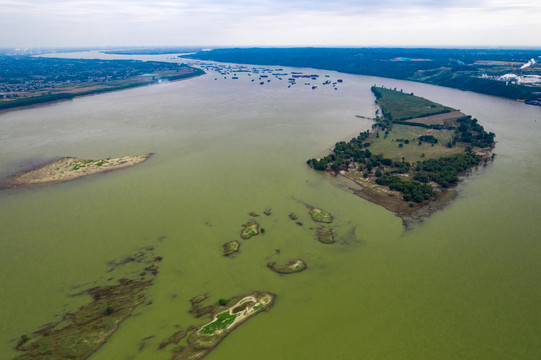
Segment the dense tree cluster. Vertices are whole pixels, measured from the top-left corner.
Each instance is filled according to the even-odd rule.
[[[437,144],[438,143],[438,139],[431,135],[423,135],[418,138],[419,142],[420,143],[424,142],[433,144]]]
[[[429,200],[433,193],[433,189],[431,185],[424,183],[420,183],[416,181],[411,181],[405,180],[398,176],[394,175],[384,175],[377,178],[376,183],[380,185],[384,185],[388,186],[390,190],[393,190],[401,192],[405,201],[413,201],[417,203],[421,203],[425,200]]]
[[[495,134],[492,132],[487,133],[484,129],[482,125],[478,124],[478,120],[470,116],[467,116],[457,119],[458,127],[455,133],[454,144],[457,141],[470,144],[475,147],[490,147],[494,145]]]
[[[369,135],[369,130],[360,133],[357,137],[352,139],[347,143],[343,141],[336,143],[332,153],[319,160],[315,159],[311,159],[307,161],[307,164],[311,166],[315,169],[325,171],[330,169],[334,171],[345,169],[353,162],[361,164],[365,164],[367,160],[372,157],[372,153],[367,148],[370,144],[365,142]]]
[[[417,172],[414,177],[415,180],[423,182],[433,181],[445,188],[454,185],[459,181],[458,176],[467,172],[471,168],[480,164],[481,160],[480,156],[470,151],[464,154],[460,154],[452,157],[424,160],[416,169]]]

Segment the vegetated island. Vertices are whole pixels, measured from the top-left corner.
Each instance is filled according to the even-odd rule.
[[[305,206],[309,209],[309,213],[313,221],[320,223],[328,224],[332,223],[334,219],[333,215],[328,212],[324,210],[305,203]],[[318,241],[325,244],[333,244],[335,241],[334,234],[332,228],[328,225],[322,225],[317,228],[316,232]]]
[[[126,60],[106,60],[64,59],[41,57],[0,55],[0,110],[4,110],[62,100],[67,100],[80,96],[125,89],[164,82],[190,78],[204,74],[203,70],[182,64],[166,62]]]
[[[249,319],[258,314],[269,309],[274,303],[275,295],[268,292],[261,292],[257,291],[252,294],[231,299],[220,299],[218,303],[214,306],[202,307],[200,311],[192,309],[190,312],[197,314],[204,314],[211,313],[212,318],[211,321],[199,327],[191,326],[186,330],[182,330],[174,334],[166,341],[160,345],[160,349],[164,348],[168,345],[174,343],[178,345],[172,351],[173,356],[170,360],[197,360],[206,356],[228,335],[235,329]],[[202,301],[206,299],[206,295],[200,295],[192,300],[192,307],[199,308]]]
[[[260,232],[260,227],[259,223],[254,221],[250,221],[245,224],[242,225],[241,233],[240,234],[241,238],[246,240],[250,238],[259,234]]]
[[[301,259],[293,259],[295,260],[290,260],[287,264],[277,265],[276,262],[269,262],[267,265],[268,268],[277,273],[282,274],[288,274],[297,273],[302,271],[306,269],[307,267],[306,263]]]
[[[331,154],[319,159],[311,159],[306,162],[316,170],[327,171],[344,176],[360,185],[362,189],[353,191],[359,196],[380,205],[402,217],[405,225],[410,221],[420,219],[443,207],[455,198],[457,191],[452,189],[459,181],[459,176],[467,174],[471,169],[494,159],[493,149],[495,134],[486,132],[477,120],[456,110],[404,92],[373,86],[372,91],[381,110],[381,115],[378,109],[372,131],[366,131],[347,142],[337,142]]]
[[[154,154],[150,154],[127,156],[116,158],[109,158],[98,160],[79,159],[74,157],[65,157],[45,164],[17,175],[10,177],[3,182],[1,187],[7,187],[26,186],[67,181],[86,176],[125,168],[133,166],[145,161]]]
[[[19,360],[49,359],[53,360],[68,359],[80,360],[87,359],[99,349],[113,334],[124,320],[131,316],[134,310],[146,300],[145,289],[153,284],[153,279],[157,274],[155,262],[161,261],[162,257],[152,255],[152,247],[144,251],[112,264],[121,266],[134,261],[141,267],[136,275],[132,279],[121,278],[116,285],[111,285],[91,288],[75,295],[88,295],[92,296],[92,301],[73,312],[67,313],[61,320],[47,324],[37,331],[29,335],[22,335],[15,348],[23,353],[14,359]]]
[[[231,241],[224,244],[223,245],[223,252],[224,256],[231,256],[238,252],[239,252],[240,246],[240,242],[238,241]]]

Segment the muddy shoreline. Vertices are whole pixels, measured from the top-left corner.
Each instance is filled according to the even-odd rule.
[[[401,219],[404,227],[407,230],[417,224],[421,223],[432,215],[442,210],[451,204],[459,196],[460,192],[459,188],[467,177],[481,173],[492,162],[487,162],[487,165],[475,168],[469,173],[460,177],[457,185],[452,188],[446,189],[437,188],[436,193],[436,198],[421,204],[415,204],[413,208],[406,207],[407,202],[403,201],[401,194],[397,193],[394,199],[387,195],[376,194],[369,189],[367,185],[352,178],[342,173],[336,174],[329,171],[332,176],[340,176],[358,185],[361,189],[349,187],[349,190],[355,195],[363,199],[385,208]],[[376,187],[381,187],[378,185],[371,183]],[[382,188],[388,193],[392,192]],[[399,208],[398,205],[404,205]]]

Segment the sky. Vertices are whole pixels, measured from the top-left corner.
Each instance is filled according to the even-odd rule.
[[[0,48],[134,46],[201,46],[205,47],[260,46],[408,46],[435,47],[456,46],[473,47],[541,47],[541,0],[298,0],[167,0],[163,1],[129,0],[0,0]]]

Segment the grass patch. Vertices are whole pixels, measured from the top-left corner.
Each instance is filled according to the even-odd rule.
[[[231,314],[228,310],[220,313],[216,316],[216,320],[208,324],[201,329],[199,333],[206,334],[212,334],[218,331],[226,329],[230,325],[234,322],[238,314]]]
[[[317,222],[330,223],[332,223],[333,219],[332,215],[329,213],[323,210],[318,208],[312,207],[309,212],[313,220]]]
[[[454,111],[455,109],[438,104],[426,99],[409,94],[379,87],[373,87],[373,90],[377,98],[377,102],[381,109],[384,116],[391,120],[403,120],[437,114]]]
[[[403,156],[405,161],[412,162],[420,161],[428,159],[434,159],[456,155],[465,152],[465,147],[458,144],[455,147],[449,148],[445,145],[453,140],[454,131],[450,130],[436,130],[419,127],[400,125],[395,124],[386,138],[383,131],[378,132],[379,136],[373,136],[368,140],[371,144],[369,148],[373,154],[382,154],[386,157],[396,161],[401,160]],[[431,135],[438,139],[438,143],[433,145],[423,142],[420,146],[418,138],[427,135]],[[408,145],[403,140],[409,140]],[[399,144],[404,144],[400,148]]]

